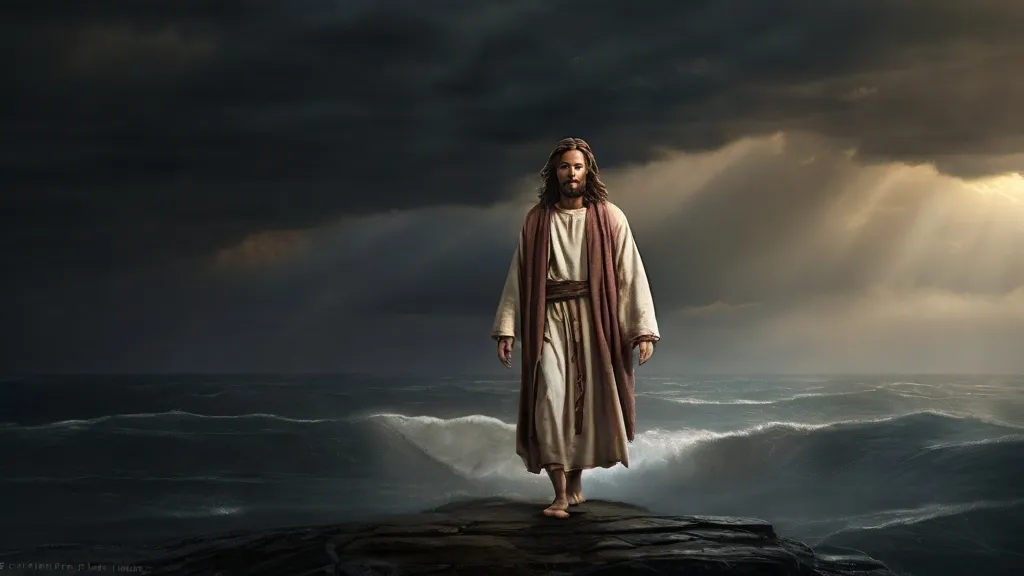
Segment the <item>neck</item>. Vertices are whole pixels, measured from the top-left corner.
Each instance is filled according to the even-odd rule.
[[[578,209],[584,207],[584,197],[582,196],[574,198],[571,198],[561,195],[559,200],[556,204],[558,207],[565,210]]]

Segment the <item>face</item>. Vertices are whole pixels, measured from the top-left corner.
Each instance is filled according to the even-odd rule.
[[[563,153],[557,166],[557,175],[562,195],[569,198],[577,198],[583,196],[585,188],[587,171],[585,158],[582,152],[578,150],[570,150]]]

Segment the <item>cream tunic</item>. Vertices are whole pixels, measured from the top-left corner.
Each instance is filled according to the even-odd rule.
[[[535,423],[542,465],[555,464],[571,470],[613,466],[619,462],[628,467],[628,455],[626,431],[614,383],[588,377],[597,373],[598,357],[592,342],[594,332],[589,298],[585,297],[574,300],[549,302],[547,308],[535,410]],[[620,334],[630,341],[641,335],[659,336],[651,292],[642,261],[624,214],[617,206],[607,203],[612,221],[613,246],[617,270]],[[550,220],[551,245],[547,279],[556,281],[588,280],[588,270],[585,227],[586,207],[572,210],[557,209]],[[520,334],[519,275],[522,247],[520,243],[513,258],[495,318],[492,337],[509,336],[516,337]],[[580,434],[576,433],[575,404],[582,399],[582,424]],[[573,345],[574,340],[582,343],[579,348]]]

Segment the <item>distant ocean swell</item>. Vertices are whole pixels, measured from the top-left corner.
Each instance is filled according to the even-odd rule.
[[[383,514],[417,511],[455,499],[499,495],[543,499],[551,497],[547,478],[526,473],[514,450],[514,423],[518,389],[515,379],[412,378],[398,381],[373,377],[238,376],[48,377],[6,381],[0,391],[0,492],[5,500],[0,525],[7,549],[25,549],[45,543],[125,543],[248,528],[355,520]],[[844,378],[641,379],[636,390],[640,425],[628,468],[589,471],[584,480],[588,497],[630,501],[667,514],[705,514],[761,517],[774,523],[779,532],[819,547],[859,548],[912,576],[1021,574],[1024,539],[1024,377],[930,377],[915,382],[857,376]],[[71,403],[52,401],[78,394],[84,386],[92,392]]]
[[[695,429],[653,429],[639,433],[631,449],[630,469],[594,470],[587,476],[595,496],[642,500],[654,487],[662,491],[653,504],[694,513],[694,506],[709,513],[776,516],[789,516],[805,502],[808,514],[845,515],[919,507],[922,492],[944,502],[1007,501],[1023,496],[1019,480],[1024,477],[1024,435],[1019,427],[938,411],[920,411],[897,416],[826,423],[769,422],[725,432]],[[0,442],[14,452],[41,457],[32,474],[25,474],[23,465],[4,471],[1,484],[51,483],[88,485],[105,483],[254,484],[386,479],[388,471],[419,466],[421,484],[462,490],[468,483],[504,491],[543,493],[545,479],[526,473],[514,451],[514,425],[489,416],[475,415],[448,419],[382,413],[330,419],[297,419],[267,413],[222,416],[170,411],[161,413],[127,414],[26,426],[7,424],[0,427]],[[829,496],[832,490],[844,491],[844,498]]]

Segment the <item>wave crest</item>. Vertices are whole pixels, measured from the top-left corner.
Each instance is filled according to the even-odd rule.
[[[113,422],[128,420],[194,419],[203,420],[270,420],[280,422],[299,424],[313,424],[346,421],[344,418],[334,419],[305,419],[288,417],[270,413],[254,413],[231,415],[219,415],[201,414],[178,410],[171,410],[162,412],[146,413],[133,413],[106,415],[88,419],[76,419],[64,420],[34,425],[19,425],[11,423],[4,423],[2,428],[27,431],[40,430],[82,430],[98,425]]]
[[[715,450],[714,445],[730,441],[728,452],[718,451],[721,457],[743,458],[777,453],[788,458],[807,457],[814,451],[827,451],[828,445],[840,446],[889,438],[904,437],[898,445],[910,450],[928,448],[928,437],[949,434],[966,425],[999,426],[971,416],[929,410],[876,419],[844,420],[820,424],[779,421],[766,422],[735,431],[719,432],[702,429],[665,430],[653,429],[638,433],[630,450],[630,467],[661,468],[671,465],[683,465],[682,456],[695,450]],[[447,419],[424,416],[408,416],[397,414],[376,414],[368,417],[392,430],[430,457],[468,478],[496,476],[511,478],[526,476],[521,461],[514,453],[515,425],[490,417],[478,415]],[[596,478],[618,474],[617,468],[593,471]],[[995,443],[991,441],[978,441],[979,445]],[[1016,436],[1002,436],[1004,442]]]

